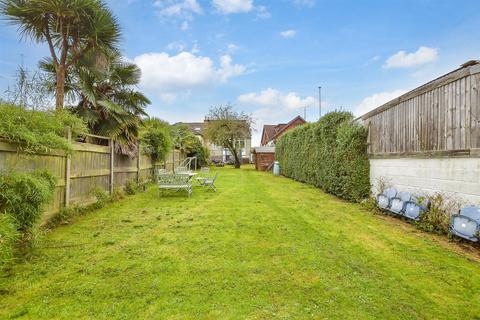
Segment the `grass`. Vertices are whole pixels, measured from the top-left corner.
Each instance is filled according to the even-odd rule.
[[[27,260],[17,264],[1,278],[0,303],[0,318],[69,319],[320,319],[480,319],[480,263],[474,254],[464,252],[455,244],[421,232],[399,220],[376,215],[361,209],[359,205],[347,203],[307,185],[247,169],[238,170],[227,168],[220,170],[217,194],[196,188],[191,199],[175,193],[159,198],[155,189],[132,196],[82,217],[70,225],[60,227],[42,238]]]

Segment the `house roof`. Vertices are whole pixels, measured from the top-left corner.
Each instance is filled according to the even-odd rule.
[[[287,123],[286,124],[268,125],[264,125],[262,135],[261,145],[265,145],[279,136],[291,127],[292,124],[298,121],[302,124],[306,123],[306,122],[301,116],[297,116]]]
[[[203,135],[204,127],[204,123],[202,122],[181,122],[179,123],[188,126],[189,128],[194,134],[199,135]]]
[[[275,134],[275,131],[276,125],[264,125],[263,128],[262,137],[261,141],[262,145],[267,144]]]
[[[260,147],[256,147],[252,148],[254,153],[275,153],[275,147],[269,146],[258,146]]]
[[[300,116],[298,116],[296,117],[286,124],[281,126],[272,138],[273,139],[277,138],[280,135],[290,128],[290,126],[294,123],[298,121],[299,122],[302,124],[306,123],[306,121]]]

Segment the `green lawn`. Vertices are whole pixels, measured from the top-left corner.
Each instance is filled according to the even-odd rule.
[[[314,188],[288,179],[248,169],[237,170],[226,168],[220,170],[217,194],[196,188],[191,199],[175,194],[159,198],[155,189],[125,199],[79,218],[74,224],[60,227],[40,240],[30,259],[16,265],[1,279],[0,302],[0,318],[127,319],[434,319],[480,319],[480,263],[474,255],[462,252],[457,245],[421,232],[399,220],[373,214],[361,209],[359,205],[347,203]]]

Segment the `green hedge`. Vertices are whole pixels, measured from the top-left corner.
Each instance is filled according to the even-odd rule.
[[[370,189],[369,176],[369,161],[367,155],[367,129],[352,122],[354,116],[348,112],[340,112],[336,111],[327,114],[317,122],[304,125],[287,132],[276,144],[276,158],[279,162],[282,174],[293,179],[311,184],[344,199],[357,202],[369,196]]]
[[[29,153],[49,152],[53,150],[63,150],[70,152],[72,148],[70,143],[65,138],[65,127],[68,126],[72,129],[72,136],[88,133],[84,121],[66,111],[60,113],[52,111],[35,111],[12,105],[0,103],[0,137],[18,143],[19,150]]]

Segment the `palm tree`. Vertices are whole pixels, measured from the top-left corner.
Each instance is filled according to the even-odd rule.
[[[120,38],[120,29],[116,19],[102,0],[0,0],[0,12],[4,14],[11,23],[18,26],[21,37],[30,38],[37,42],[47,42],[56,76],[56,110],[61,111],[64,105],[65,81],[67,70],[73,65],[85,54],[93,49],[100,50],[114,50]]]
[[[144,109],[150,102],[148,98],[135,89],[140,80],[141,71],[135,64],[124,61],[120,55],[115,51],[100,55],[93,51],[83,57],[73,66],[69,70],[65,85],[66,93],[70,100],[76,103],[68,108],[85,120],[91,132],[98,135],[107,136],[114,139],[116,143],[116,152],[133,156],[137,150],[139,130],[143,117],[148,117]],[[45,60],[40,63],[41,69],[52,74],[54,70],[52,62]]]

